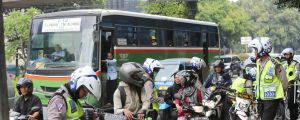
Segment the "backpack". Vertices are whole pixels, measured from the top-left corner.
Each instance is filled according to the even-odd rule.
[[[122,107],[126,106],[125,105],[126,99],[126,93],[124,87],[125,86],[119,86],[118,89],[120,91],[121,99]],[[138,97],[139,95],[140,104],[142,102],[141,99],[141,91],[138,91]]]

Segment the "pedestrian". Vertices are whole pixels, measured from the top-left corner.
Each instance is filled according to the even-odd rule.
[[[116,89],[118,85],[117,76],[117,60],[113,58],[113,57],[112,53],[108,52],[110,53],[107,53],[107,58],[106,60],[102,60],[102,62],[106,63],[107,73],[107,77],[106,86],[107,102],[106,106],[112,106],[113,104],[113,96],[114,92]]]

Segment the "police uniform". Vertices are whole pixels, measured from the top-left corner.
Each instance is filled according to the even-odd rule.
[[[274,119],[275,115],[276,115],[276,111],[280,102],[284,97],[284,90],[286,90],[287,86],[287,81],[286,74],[282,66],[278,60],[269,57],[267,61],[261,61],[261,59],[258,59],[256,63],[256,72],[256,98],[262,101],[263,105],[263,112],[262,119],[265,120],[269,120]]]
[[[68,119],[66,120],[73,119],[78,119],[84,115],[84,111],[79,101],[75,101],[71,98],[70,94],[65,86],[63,86],[56,91],[54,96],[50,99],[47,109],[47,115],[49,120],[63,120]]]
[[[294,103],[294,80],[298,80],[298,76],[299,64],[298,62],[293,60],[292,60],[289,65],[287,60],[286,62],[286,60],[282,62],[283,66],[284,67],[286,71],[286,75],[290,84],[291,88],[290,86],[287,93],[288,99],[288,107],[290,110],[290,119],[292,120],[296,120],[298,117],[298,105],[295,101]],[[297,82],[298,84],[298,81]]]

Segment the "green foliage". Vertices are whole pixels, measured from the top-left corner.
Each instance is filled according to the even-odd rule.
[[[151,2],[147,2],[143,3],[142,8],[143,9],[147,12],[146,13],[159,15],[166,16],[178,17],[183,18],[187,18],[187,12],[186,3],[182,1],[168,1],[164,2],[161,0],[154,0]]]
[[[236,45],[240,45],[240,37],[247,36],[249,35],[249,31],[251,30],[251,22],[250,17],[246,12],[246,11],[237,5],[237,4],[222,0],[202,0],[198,2],[198,13],[196,14],[196,18],[197,20],[206,21],[216,22],[219,26],[220,30],[221,40],[224,42],[220,42],[224,45],[228,47],[228,46],[232,48],[236,51],[241,51],[242,47],[243,46],[238,46]]]
[[[286,8],[284,7],[291,8],[295,8],[299,9],[300,7],[300,1],[298,0],[273,0],[276,2],[273,2],[277,5],[278,5],[279,8]]]
[[[252,22],[253,20],[252,28],[253,28],[250,33],[253,37],[261,36],[270,37],[272,41],[274,46],[273,48],[275,52],[281,52],[283,48],[287,47],[291,47],[295,49],[299,49],[298,46],[300,45],[299,40],[300,36],[299,31],[300,33],[300,25],[298,21],[300,18],[300,14],[294,9],[279,9],[274,5],[272,1],[268,1],[264,0],[265,1],[257,0],[240,0],[240,6],[245,9],[248,14],[250,15],[251,19]]]
[[[26,49],[25,51],[26,43],[27,45],[29,39],[30,23],[31,20],[34,15],[40,14],[40,12],[38,9],[32,8],[28,8],[30,9],[26,9],[25,12],[18,11],[14,11],[8,14],[4,19],[4,33],[5,37],[8,41],[9,42],[6,42],[5,50],[6,48],[5,54],[6,52],[6,59],[9,60],[13,58],[17,51],[17,48],[20,48],[21,53],[20,57],[25,61],[26,57]]]

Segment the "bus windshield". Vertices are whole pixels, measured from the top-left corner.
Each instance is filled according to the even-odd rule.
[[[82,17],[76,16],[75,17],[71,17],[39,19],[34,19],[32,25],[31,33],[29,61],[27,65],[29,69],[51,68],[70,67],[74,67],[84,65],[91,65],[92,63],[93,49],[94,45],[93,38],[93,26],[96,22],[96,16],[86,16]]]
[[[174,81],[174,77],[172,75],[179,70],[179,68],[180,64],[163,64],[163,67],[165,68],[161,69],[160,70],[157,74],[155,78],[155,81]]]

